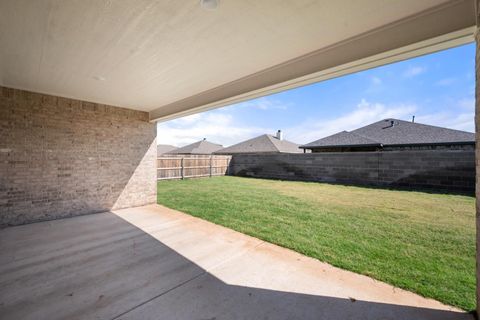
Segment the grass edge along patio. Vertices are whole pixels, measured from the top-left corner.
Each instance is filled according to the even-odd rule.
[[[158,181],[158,203],[166,206],[290,249],[342,268],[369,276],[394,285],[469,311],[475,307],[475,198],[470,196],[442,194],[335,185],[321,183],[268,180],[225,176],[208,179],[192,179],[180,181]]]

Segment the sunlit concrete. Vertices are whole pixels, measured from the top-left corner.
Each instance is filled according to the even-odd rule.
[[[346,319],[471,319],[470,315],[440,303],[354,273],[348,272],[277,246],[158,205],[152,205],[110,212],[7,228],[0,231],[0,314],[2,319],[261,319]]]

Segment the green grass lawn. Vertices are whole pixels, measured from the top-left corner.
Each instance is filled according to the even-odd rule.
[[[162,181],[158,183],[158,202],[166,206],[290,249],[342,268],[370,276],[397,286],[466,310],[475,309],[475,197],[367,188],[316,183],[279,181],[233,177],[217,177],[211,178],[176,181]]]

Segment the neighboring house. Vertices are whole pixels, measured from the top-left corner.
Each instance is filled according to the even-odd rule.
[[[395,119],[385,119],[349,132],[345,131],[340,132],[301,146],[300,148],[314,152],[343,152],[366,151],[381,151],[408,150],[454,149],[471,150],[475,148],[475,134],[473,133],[428,125]]]
[[[158,145],[157,146],[157,156],[164,155],[162,154],[167,154],[171,152],[176,149],[178,148],[172,145],[168,145],[160,144]]]
[[[212,143],[208,141],[204,138],[203,140],[196,142],[180,148],[178,148],[168,153],[171,154],[177,154],[206,155],[211,154],[223,148],[223,146],[219,144]]]
[[[282,131],[278,130],[276,136],[265,134],[228,147],[222,149],[214,153],[217,154],[225,154],[229,155],[232,154],[255,153],[299,153],[303,152],[299,147],[299,145],[289,141],[283,139]]]

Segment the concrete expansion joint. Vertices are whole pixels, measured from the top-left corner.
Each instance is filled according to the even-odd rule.
[[[204,271],[181,283],[151,298],[112,318],[110,320],[116,320],[125,315],[140,307],[145,305],[152,301],[186,285],[202,276],[209,274],[214,270],[226,264],[231,261],[240,257],[244,255],[248,252],[256,249],[266,244],[262,239],[259,243],[250,248],[238,251],[237,253],[222,261],[208,268],[204,269]]]
[[[229,262],[242,256],[248,252],[253,250],[253,251],[266,243],[266,242],[262,240],[262,241],[255,245],[251,248],[238,251],[238,252],[227,259],[225,259],[222,261],[218,263],[207,269],[205,270],[208,272],[212,271],[228,263]]]
[[[173,287],[149,299],[145,301],[114,317],[110,320],[114,320],[118,319],[123,316],[140,307],[145,305],[150,302],[162,296],[167,294],[172,291],[177,289],[193,281],[202,276],[207,274],[207,271],[203,271],[197,275]]]

